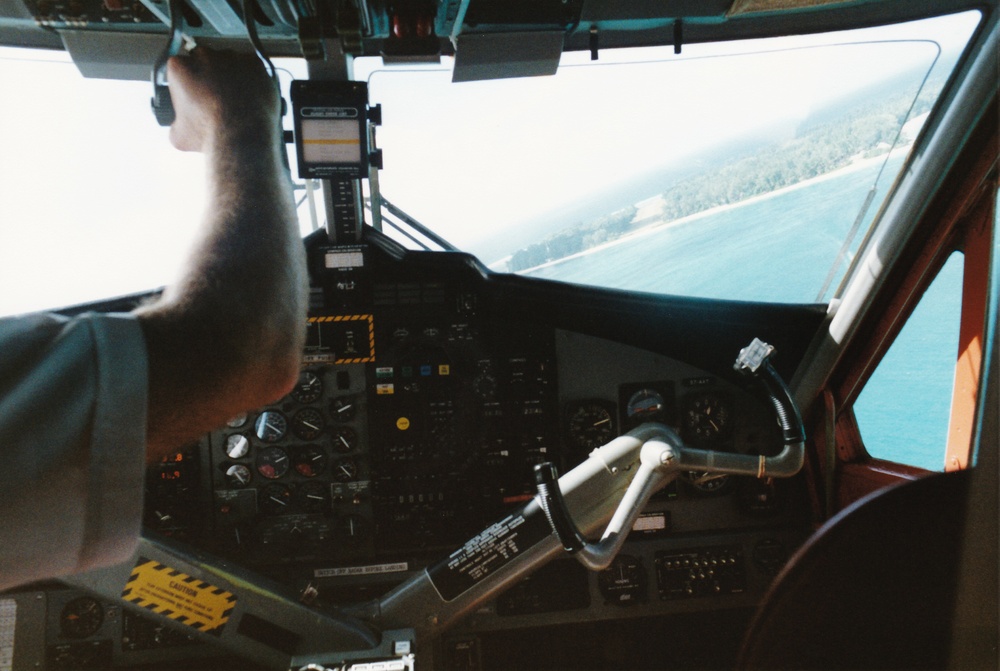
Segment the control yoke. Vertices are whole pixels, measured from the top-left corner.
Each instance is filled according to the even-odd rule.
[[[687,448],[673,430],[661,425],[647,425],[648,435],[640,448],[638,469],[598,543],[587,542],[572,520],[560,488],[556,468],[550,463],[539,464],[534,470],[538,495],[537,499],[552,529],[566,550],[575,556],[588,569],[598,571],[610,566],[635,522],[652,495],[682,471],[695,470],[711,473],[755,476],[759,478],[792,476],[802,467],[805,435],[801,419],[787,387],[769,362],[775,348],[756,338],[749,346],[741,350],[733,368],[743,375],[760,382],[773,406],[782,430],[785,448],[778,456],[770,457],[723,453]]]

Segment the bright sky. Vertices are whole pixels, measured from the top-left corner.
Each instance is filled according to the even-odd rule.
[[[489,252],[475,248],[480,241],[519,222],[529,222],[580,198],[667,166],[688,163],[704,149],[764,128],[790,135],[807,115],[845,93],[865,89],[916,65],[928,68],[939,53],[937,45],[919,38],[964,43],[979,17],[969,15],[932,24],[928,22],[881,30],[721,45],[691,45],[678,57],[671,48],[602,52],[598,66],[591,65],[588,54],[565,54],[557,77],[450,84],[450,72],[380,72],[371,79],[371,99],[382,104],[384,123],[378,134],[386,165],[379,182],[386,196],[459,247],[478,251],[490,263]],[[877,38],[886,41],[860,48],[843,42]],[[722,57],[753,51],[758,54],[739,58]],[[841,46],[797,49],[821,44]]]
[[[822,98],[842,85],[859,88],[889,75],[915,46],[889,43],[862,57],[845,48],[820,62],[821,50],[766,53],[745,61],[706,57],[710,47],[687,46],[680,58],[668,50],[643,51],[641,57],[661,61],[632,67],[628,78],[607,64],[612,58],[636,60],[636,53],[602,53],[599,68],[571,68],[568,55],[557,77],[453,85],[432,72],[381,87],[381,74],[373,82],[373,101],[383,104],[384,122],[377,135],[387,163],[380,182],[387,197],[452,241],[468,248],[513,222],[525,221],[617,181],[633,178],[736,133],[784,119],[800,119]],[[72,304],[161,286],[173,276],[200,220],[203,198],[201,157],[174,151],[149,109],[150,83],[84,80],[64,55],[0,48],[0,84],[5,92],[0,111],[0,315]],[[938,36],[966,36],[975,24],[966,17],[930,31]],[[937,50],[927,43],[915,45],[919,61],[929,64]]]
[[[65,305],[162,285],[168,277],[162,261],[181,258],[190,242],[202,209],[204,180],[200,155],[184,154],[170,147],[166,130],[157,126],[149,107],[150,83],[85,80],[70,62],[24,62],[22,50],[0,49],[0,81],[6,93],[0,111],[0,201],[3,209],[0,254],[0,314]]]

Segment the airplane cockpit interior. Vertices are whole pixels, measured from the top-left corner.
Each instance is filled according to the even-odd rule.
[[[257,54],[281,92],[288,166],[308,267],[309,301],[299,379],[289,395],[237,416],[147,468],[141,540],[128,562],[0,591],[0,671],[83,669],[507,670],[550,669],[997,669],[998,659],[998,225],[1000,4],[988,0],[0,0],[0,205],[3,209],[0,314],[128,312],[157,296],[177,271],[204,199],[200,158],[172,150],[165,135],[173,117],[165,62],[198,46]]]

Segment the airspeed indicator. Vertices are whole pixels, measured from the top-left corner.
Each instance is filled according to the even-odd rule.
[[[580,402],[571,406],[568,412],[567,434],[572,447],[578,450],[589,451],[605,444],[618,435],[613,411],[606,402],[595,400]]]

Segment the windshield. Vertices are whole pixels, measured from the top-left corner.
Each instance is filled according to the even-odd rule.
[[[380,191],[391,203],[457,247],[472,252],[494,270],[605,287],[702,297],[784,302],[826,301],[833,294],[980,17],[975,13],[895,26],[825,35],[686,47],[678,57],[671,48],[602,53],[595,64],[587,54],[565,54],[556,77],[453,83],[448,68],[419,72],[374,68],[368,75],[372,101],[383,105],[384,126],[378,132],[386,163],[380,175]],[[385,230],[411,248],[414,241],[392,230],[390,216]]]
[[[369,80],[372,103],[382,103],[384,123],[377,131],[386,166],[380,173],[381,194],[395,206],[459,249],[471,252],[496,271],[614,288],[696,296],[794,302],[830,299],[980,16],[971,13],[891,27],[837,34],[686,47],[679,57],[670,49],[604,50],[595,64],[587,54],[565,54],[556,76],[452,84],[448,58],[436,68],[385,70],[380,59],[357,59],[355,77]],[[184,259],[205,206],[202,156],[174,151],[149,109],[150,82],[84,79],[65,54],[0,47],[0,79],[12,104],[0,106],[0,200],[3,204],[4,239],[0,251],[0,315],[59,307],[155,289],[172,281]],[[325,224],[318,184],[294,179],[303,234]],[[278,61],[284,83],[305,71],[302,61]],[[404,220],[385,211],[385,231],[411,248],[418,245],[389,225]]]
[[[168,129],[159,126],[150,110],[151,82],[85,79],[66,53],[0,47],[0,81],[11,104],[0,105],[0,202],[3,208],[0,253],[0,316],[56,308],[158,289],[176,278],[198,231],[206,199],[203,155],[178,152],[169,144]],[[311,184],[294,181],[303,235],[317,227],[307,196]],[[305,70],[300,61],[276,60],[285,85],[291,80],[291,69]]]

